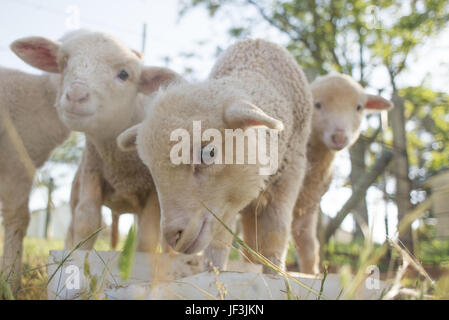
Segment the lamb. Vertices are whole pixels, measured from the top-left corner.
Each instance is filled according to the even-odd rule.
[[[64,141],[69,136],[69,131],[59,119],[54,106],[59,75],[48,74],[34,75],[11,69],[0,68],[0,207],[3,218],[4,234],[4,249],[1,268],[3,275],[9,279],[14,289],[19,288],[22,260],[23,242],[30,219],[28,204],[31,189],[36,169],[40,167],[45,163],[53,149]],[[14,43],[10,48],[15,52],[17,48]]]
[[[293,209],[306,169],[306,146],[310,131],[313,104],[308,83],[302,71],[294,59],[284,48],[263,40],[245,40],[233,45],[220,56],[206,82],[187,83],[171,86],[157,95],[146,118],[142,123],[132,127],[119,136],[118,143],[123,150],[137,150],[144,163],[149,167],[158,191],[161,208],[163,234],[167,242],[175,251],[191,254],[203,251],[207,267],[225,269],[232,236],[213,216],[210,211],[229,226],[233,226],[238,213],[242,210],[245,240],[278,266],[284,269]],[[267,134],[274,142],[269,144],[270,153],[278,157],[278,166],[266,171],[265,163],[260,160],[238,164],[238,156],[251,153],[259,142],[263,146]],[[239,150],[232,142],[253,135],[255,139],[248,138],[248,144]],[[203,131],[203,143],[194,142],[201,136],[197,129],[199,119],[202,126],[216,129]],[[177,161],[181,149],[183,162]],[[193,147],[190,147],[190,138],[193,133]],[[264,272],[272,272],[266,267]]]
[[[317,226],[320,200],[328,189],[332,179],[333,169],[332,165],[337,152],[352,145],[358,138],[360,134],[360,124],[365,110],[374,111],[389,110],[393,106],[391,102],[379,96],[366,94],[361,86],[350,77],[342,74],[334,73],[318,78],[311,84],[311,88],[315,106],[313,115],[312,130],[307,148],[308,169],[304,182],[304,186],[299,195],[294,210],[292,228],[292,233],[301,267],[301,273],[319,274],[319,242],[317,238]]]
[[[159,241],[159,206],[157,196],[150,173],[140,160],[137,153],[124,153],[119,150],[115,141],[119,133],[142,120],[144,113],[143,102],[160,87],[182,79],[177,73],[165,68],[143,66],[140,56],[113,37],[104,33],[83,30],[69,34],[59,44],[47,39],[31,37],[17,41],[17,46],[23,59],[35,67],[62,74],[56,99],[56,109],[63,123],[71,130],[85,132],[86,146],[71,190],[72,221],[66,241],[66,247],[70,248],[92,235],[101,225],[101,205],[107,205],[114,213],[134,213],[138,215],[138,251],[156,252]],[[94,236],[81,247],[90,250],[96,241]]]

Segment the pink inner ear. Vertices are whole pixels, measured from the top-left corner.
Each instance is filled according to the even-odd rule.
[[[16,49],[20,54],[23,59],[30,64],[36,67],[45,71],[52,72],[58,72],[58,67],[55,54],[46,46],[41,44],[35,43],[21,43],[17,45]]]
[[[365,106],[366,109],[380,110],[384,110],[389,109],[391,105],[385,100],[383,98],[380,97],[376,98],[369,98]]]
[[[167,82],[171,79],[173,75],[160,73],[162,74],[159,74],[153,75],[146,77],[144,76],[141,83],[141,89],[142,87],[144,93],[147,94],[151,93],[155,91],[165,83]]]
[[[259,121],[255,120],[251,120],[246,124],[249,126],[259,126],[264,125]]]
[[[143,92],[147,94],[150,93],[154,92],[159,86],[160,76],[156,76],[152,78],[150,78],[144,77],[141,82],[141,86],[143,90]]]
[[[143,58],[143,57],[141,53],[136,50],[132,49],[131,50],[141,61]]]

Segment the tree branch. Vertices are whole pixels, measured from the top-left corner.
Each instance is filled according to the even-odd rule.
[[[284,26],[274,19],[268,15],[262,7],[256,1],[252,0],[247,0],[247,3],[251,5],[258,10],[263,19],[283,33],[287,35],[291,40],[301,42],[315,60],[318,69],[322,72],[326,71],[323,67],[324,61],[317,50],[314,50],[311,45],[301,32],[297,30],[299,28],[290,22],[288,17],[285,12],[278,15],[279,19],[283,21],[281,22],[287,26],[290,30],[289,30]],[[291,30],[294,30],[294,34],[290,31]]]
[[[350,211],[356,207],[358,203],[364,195],[369,187],[374,183],[377,178],[385,169],[389,164],[393,158],[393,154],[389,149],[384,149],[383,153],[380,158],[376,161],[371,170],[360,177],[360,178],[353,188],[353,194],[337,214],[329,223],[326,229],[325,236],[325,240],[327,243],[332,235],[333,235]]]

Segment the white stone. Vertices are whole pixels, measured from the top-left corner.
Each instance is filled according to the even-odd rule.
[[[229,271],[223,272],[202,272],[202,257],[173,254],[152,254],[136,253],[132,272],[130,278],[126,281],[121,280],[117,265],[120,252],[75,251],[60,269],[56,270],[60,263],[68,253],[67,251],[51,251],[48,272],[49,277],[55,273],[48,287],[48,299],[104,298],[112,300],[143,299],[197,299],[201,300],[228,299],[246,299],[250,300],[267,299],[283,300],[288,298],[316,300],[322,284],[321,277],[295,273],[288,274],[295,279],[288,279],[291,291],[287,290],[287,281],[285,277],[260,274],[263,267],[259,265],[236,261],[230,262]],[[323,293],[323,299],[336,299],[343,294],[338,274],[329,274],[324,282]],[[356,296],[360,299],[379,299],[383,290],[388,286],[380,280],[377,287],[363,283]],[[89,283],[94,275],[97,275],[99,288],[94,295],[89,294]],[[77,283],[67,278],[78,268],[79,288],[73,288]],[[91,277],[85,276],[85,260],[86,254]]]
[[[158,281],[164,281],[178,279],[191,275],[196,274],[203,271],[202,257],[176,254],[148,254],[137,252],[135,254],[133,266],[130,277],[127,281],[122,281],[119,273],[118,264],[120,252],[110,251],[86,251],[80,250],[72,253],[68,259],[58,268],[62,261],[69,255],[69,251],[50,251],[47,273],[49,278],[54,274],[53,278],[48,285],[48,299],[74,299],[79,298],[88,290],[90,279],[96,275],[99,285],[105,289],[109,288],[113,288],[127,287],[134,284],[148,284],[154,279],[158,279]],[[85,272],[86,260],[86,255],[91,277],[86,276]],[[70,279],[71,274],[75,276],[75,279]],[[79,281],[79,287],[73,286]],[[76,270],[79,270],[76,275]]]

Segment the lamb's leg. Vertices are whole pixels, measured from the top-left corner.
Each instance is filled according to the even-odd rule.
[[[285,262],[288,248],[292,219],[293,211],[302,181],[304,171],[293,169],[287,171],[280,177],[278,181],[269,187],[265,196],[268,203],[257,210],[257,240],[259,247],[259,252],[281,269],[285,271]],[[263,270],[264,273],[276,273],[274,270],[264,265]]]
[[[75,224],[74,220],[75,210],[78,204],[79,200],[80,180],[81,166],[80,164],[72,182],[70,197],[70,201],[69,201],[71,213],[71,222],[67,231],[67,233],[65,241],[65,247],[66,249],[70,249],[74,247],[75,246],[74,239],[74,224]]]
[[[111,234],[111,246],[112,250],[115,250],[117,247],[119,239],[119,219],[120,215],[118,212],[112,211],[112,215]]]
[[[319,274],[319,243],[317,235],[318,210],[316,209],[300,215],[295,212],[292,225],[292,233],[300,264],[300,271],[304,273],[313,274]]]
[[[259,245],[258,241],[256,223],[257,225],[256,207],[252,204],[241,211],[241,220],[243,236],[243,239],[247,245],[251,247],[254,250],[258,252],[259,250]],[[248,259],[252,262],[256,263],[260,263],[260,261],[250,253],[246,250],[243,250],[244,258]]]
[[[137,249],[138,251],[154,253],[157,252],[158,247],[161,242],[160,217],[160,207],[156,191],[150,193],[148,200],[144,209],[138,216],[137,245]]]
[[[290,229],[291,217],[284,212],[288,209],[283,209],[273,204],[263,207],[257,208],[252,205],[247,207],[242,213],[242,222],[244,241],[249,246],[255,251],[261,254],[283,270],[285,267],[285,262],[288,246],[288,230]],[[247,250],[243,250],[245,258],[248,258],[251,262],[258,263],[262,263],[259,259]],[[274,273],[274,271],[264,265],[263,273]]]
[[[101,227],[102,216],[101,215],[101,208],[103,200],[102,182],[101,177],[99,174],[84,170],[80,177],[79,195],[78,202],[74,210],[74,214],[72,216],[71,226],[73,242],[69,242],[74,246],[85,240]],[[81,246],[81,249],[88,250],[92,249],[95,243],[97,236],[97,234]]]
[[[214,236],[214,238],[209,245],[205,250],[204,255],[204,264],[206,269],[211,270],[216,267],[219,270],[226,270],[229,254],[232,245],[233,235],[220,224],[219,230]],[[227,222],[227,226],[234,230],[236,222],[236,217],[231,219],[231,221]]]
[[[281,269],[285,270],[285,261],[287,253],[290,227],[291,227],[291,216],[287,212],[289,206],[284,204],[274,203],[265,208],[258,217],[258,240],[260,248],[259,252]],[[264,265],[263,269],[264,273],[275,273],[272,269]]]
[[[5,232],[4,243],[4,249],[2,263],[2,272],[4,277],[9,280],[14,290],[19,288],[21,279],[22,258],[23,250],[23,242],[30,219],[30,215],[28,205],[28,197],[17,209],[11,209],[6,206],[2,208],[3,222]]]

